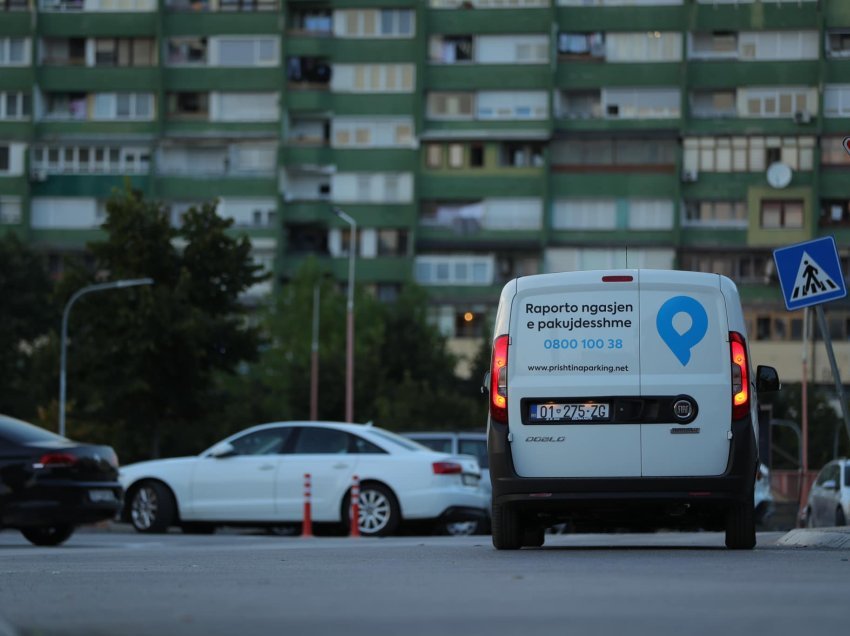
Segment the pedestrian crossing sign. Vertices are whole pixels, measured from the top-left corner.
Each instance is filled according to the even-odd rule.
[[[847,295],[845,281],[833,236],[829,236],[773,250],[773,255],[786,307],[790,311],[842,298]]]

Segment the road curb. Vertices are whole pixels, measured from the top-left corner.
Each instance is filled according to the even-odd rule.
[[[841,550],[842,549],[850,550],[850,528],[837,528],[801,529],[792,530],[783,536],[777,541],[777,545],[792,547],[812,547]]]

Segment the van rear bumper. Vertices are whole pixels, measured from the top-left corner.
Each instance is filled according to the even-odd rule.
[[[726,472],[716,476],[639,477],[617,478],[528,478],[519,476],[515,471],[507,438],[508,426],[490,421],[488,428],[488,442],[493,504],[517,506],[521,513],[538,513],[560,518],[579,517],[612,518],[622,514],[632,519],[637,510],[644,521],[652,517],[666,517],[685,513],[690,520],[704,513],[714,516],[725,511],[732,502],[752,502],[756,468],[758,464],[757,446],[750,418],[732,424],[733,435]]]

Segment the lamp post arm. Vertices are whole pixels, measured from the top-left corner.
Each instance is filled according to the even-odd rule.
[[[144,278],[140,279],[127,279],[90,285],[77,290],[70,298],[66,304],[63,312],[61,328],[60,351],[60,384],[59,407],[59,435],[65,436],[66,376],[67,355],[66,351],[68,324],[71,309],[77,300],[84,295],[95,292],[141,285],[150,285],[154,282],[152,278]]]

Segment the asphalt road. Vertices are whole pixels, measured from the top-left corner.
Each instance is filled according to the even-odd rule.
[[[850,551],[787,547],[776,544],[782,533],[761,533],[756,551],[726,551],[721,533],[548,536],[543,549],[496,553],[487,537],[444,537],[369,539],[284,537],[230,533],[207,536],[168,535],[150,536],[114,531],[81,531],[60,548],[36,548],[11,531],[0,533],[0,614],[23,636],[250,636],[258,634],[374,636],[499,635],[575,634],[580,635],[697,635],[846,633],[850,618],[847,583],[850,579]]]

